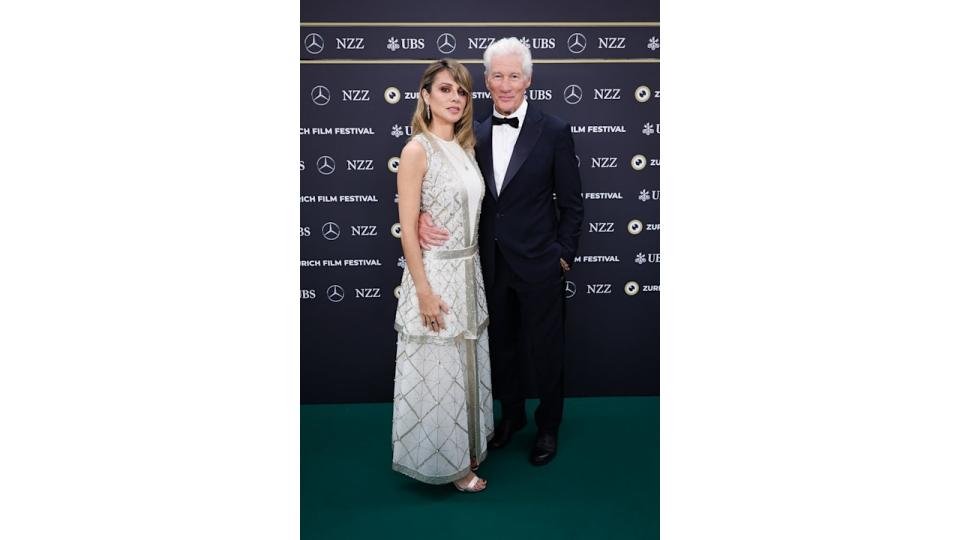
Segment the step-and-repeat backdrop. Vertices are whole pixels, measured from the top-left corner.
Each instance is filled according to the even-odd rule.
[[[301,403],[384,401],[392,400],[396,335],[393,323],[403,262],[396,202],[396,169],[400,152],[407,139],[420,76],[430,61],[447,56],[465,63],[473,76],[476,119],[489,117],[493,108],[483,80],[482,53],[493,40],[514,35],[530,47],[534,60],[533,80],[526,99],[570,123],[579,160],[585,208],[585,223],[574,268],[567,276],[567,396],[650,395],[659,394],[659,131],[659,6],[654,2],[603,1],[577,2],[566,0],[546,3],[486,2],[481,9],[438,4],[437,9],[405,9],[393,4],[365,1],[303,4],[300,34],[301,80],[300,174],[301,182]]]

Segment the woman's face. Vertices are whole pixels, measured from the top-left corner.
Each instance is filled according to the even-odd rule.
[[[424,89],[422,93],[429,106],[433,118],[442,120],[452,124],[456,123],[462,116],[467,102],[467,92],[457,84],[448,70],[442,70],[436,75],[429,93]]]

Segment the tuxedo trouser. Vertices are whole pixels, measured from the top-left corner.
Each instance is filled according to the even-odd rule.
[[[558,259],[556,280],[532,284],[523,281],[513,272],[497,245],[493,283],[487,292],[490,319],[489,332],[494,395],[501,401],[503,419],[509,418],[518,420],[524,416],[524,392],[523,377],[531,366],[540,403],[535,413],[538,429],[556,432],[562,419],[564,384],[564,307],[565,285]]]

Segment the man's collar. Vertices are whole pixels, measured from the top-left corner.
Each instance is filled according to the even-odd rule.
[[[504,118],[510,117],[511,118],[515,117],[519,119],[520,124],[522,125],[527,111],[528,105],[525,95],[521,104],[515,112],[509,116],[501,114],[494,105],[493,115],[497,117]]]

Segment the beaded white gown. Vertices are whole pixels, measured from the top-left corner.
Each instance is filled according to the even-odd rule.
[[[427,157],[427,169],[421,190],[421,211],[429,212],[435,224],[446,229],[451,235],[444,246],[423,252],[425,271],[432,290],[446,302],[451,311],[443,316],[447,327],[437,334],[422,324],[415,287],[407,268],[403,272],[394,327],[398,333],[392,433],[393,469],[426,483],[443,484],[469,475],[471,456],[479,463],[486,458],[488,441],[493,435],[493,412],[487,330],[488,315],[477,246],[480,203],[485,191],[482,176],[474,158],[454,142],[448,142],[421,132],[412,138],[424,147]]]

